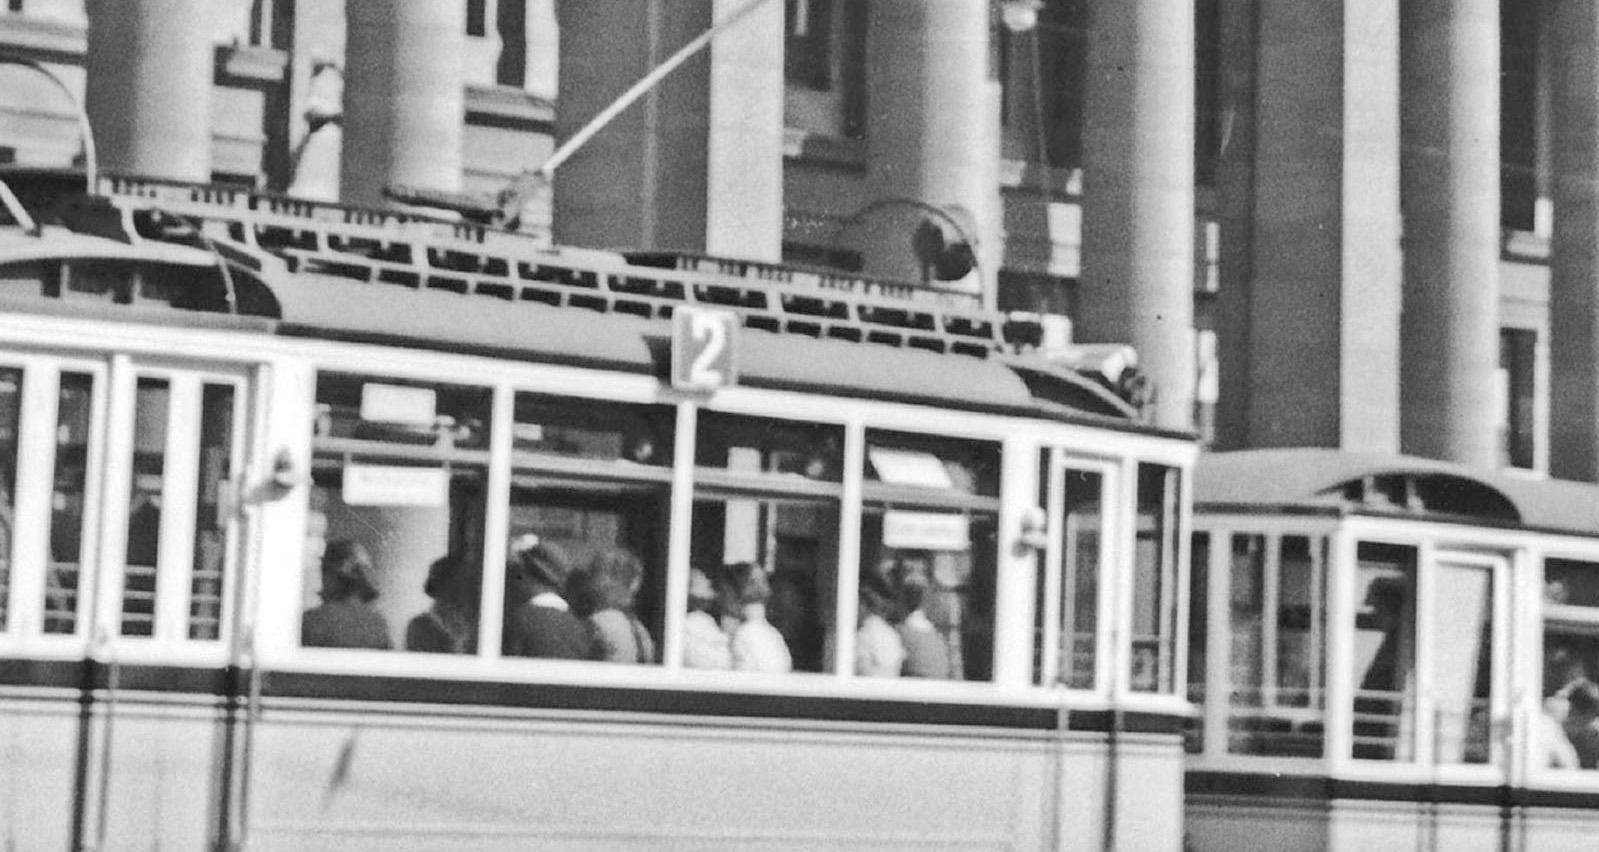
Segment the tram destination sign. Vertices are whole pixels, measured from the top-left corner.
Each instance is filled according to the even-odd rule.
[[[681,306],[673,311],[673,328],[671,377],[673,388],[694,391],[711,391],[736,384],[738,375],[738,334],[740,327],[738,315],[732,311]]]

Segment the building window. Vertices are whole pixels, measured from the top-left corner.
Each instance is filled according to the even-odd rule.
[[[285,50],[292,47],[294,15],[294,3],[290,0],[252,0],[249,24],[249,45]],[[21,0],[12,0],[14,5],[20,5]]]
[[[832,86],[832,0],[786,0],[786,21],[785,72],[787,80],[791,83],[819,90],[829,90]]]
[[[474,37],[486,37],[488,33],[488,0],[467,0],[466,9],[466,35]]]
[[[1538,194],[1537,177],[1537,84],[1539,4],[1511,2],[1500,3],[1501,79],[1500,117],[1501,139],[1501,223],[1503,227],[1523,231],[1535,231],[1535,206]]]
[[[1088,38],[1085,0],[1045,0],[1034,30],[1017,34],[1001,29],[1000,76],[1005,85],[1004,116],[1007,155],[1060,168],[1080,168],[1082,161],[1082,137]]]
[[[1196,32],[1195,55],[1195,178],[1197,185],[1210,186],[1214,184],[1221,152],[1224,122],[1222,112],[1222,32],[1219,10],[1219,0],[1195,0]]]
[[[1532,469],[1537,468],[1536,453],[1538,438],[1536,426],[1537,420],[1536,362],[1537,356],[1537,333],[1534,329],[1504,328],[1500,332],[1500,346],[1499,373],[1504,402],[1503,415],[1502,463],[1513,468]]]

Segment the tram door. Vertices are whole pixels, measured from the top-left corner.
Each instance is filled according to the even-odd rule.
[[[1423,717],[1418,720],[1423,742],[1440,779],[1500,780],[1509,767],[1506,719],[1510,711],[1507,686],[1509,647],[1509,568],[1505,558],[1497,554],[1439,551],[1432,558],[1431,587],[1423,598],[1431,603],[1424,623],[1423,651],[1430,660]]]
[[[91,591],[95,611],[88,649],[101,673],[91,730],[83,740],[79,837],[99,848],[106,842],[144,849],[155,843],[177,849],[209,845],[223,823],[217,815],[229,781],[218,768],[226,765],[231,719],[219,709],[218,692],[232,687],[218,675],[229,661],[234,602],[240,587],[240,553],[235,494],[244,463],[249,382],[247,372],[134,360],[116,355],[107,370],[102,429],[86,431],[101,444],[87,453],[98,458],[98,542],[94,550],[92,583],[61,581]]]

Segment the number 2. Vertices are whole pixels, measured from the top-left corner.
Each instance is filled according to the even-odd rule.
[[[723,371],[716,366],[726,348],[727,340],[727,328],[719,315],[707,313],[694,313],[691,319],[691,334],[694,341],[702,346],[692,360],[688,372],[689,382],[697,386],[716,387],[725,383]]]

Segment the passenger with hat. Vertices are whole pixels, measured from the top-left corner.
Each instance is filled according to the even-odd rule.
[[[537,535],[530,533],[511,541],[506,576],[506,611],[502,651],[505,655],[565,659],[594,659],[595,651],[590,632],[579,618],[571,612],[566,597],[566,588],[571,572],[565,555],[552,543],[542,541]]]

